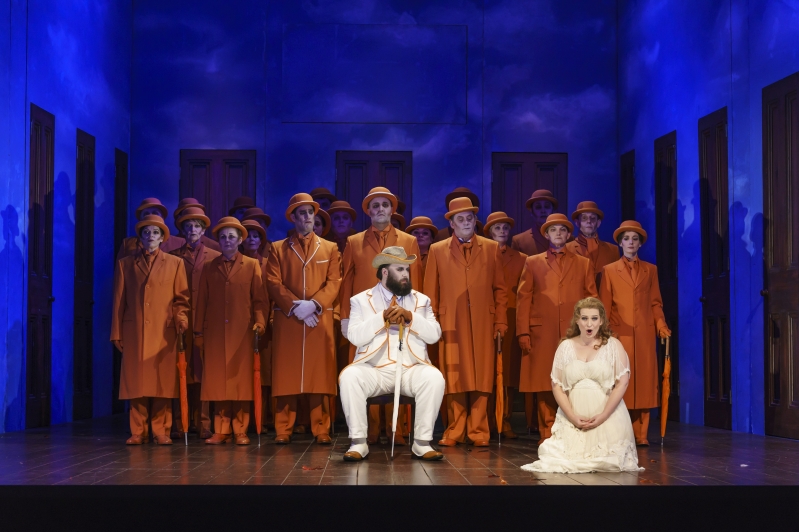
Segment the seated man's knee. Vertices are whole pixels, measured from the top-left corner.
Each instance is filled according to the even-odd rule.
[[[354,383],[358,383],[357,370],[352,366],[348,366],[342,371],[339,377],[339,382],[340,386],[345,386]]]

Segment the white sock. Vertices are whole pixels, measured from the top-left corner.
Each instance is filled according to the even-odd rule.
[[[414,442],[412,448],[413,453],[418,456],[422,456],[426,453],[434,450],[430,445],[430,441],[421,441],[414,439]]]
[[[369,448],[366,442],[366,438],[353,438],[348,452],[358,452],[364,458],[369,452]]]

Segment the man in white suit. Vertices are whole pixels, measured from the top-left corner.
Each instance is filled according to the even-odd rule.
[[[410,278],[410,265],[416,261],[416,255],[407,256],[403,247],[392,246],[386,248],[372,260],[372,267],[376,269],[379,282],[373,287],[350,298],[351,308],[347,338],[357,347],[354,361],[341,372],[339,379],[341,400],[352,440],[351,447],[344,456],[344,461],[360,461],[367,457],[369,450],[366,442],[368,423],[366,402],[368,398],[395,392],[396,382],[400,382],[400,394],[415,398],[416,410],[412,453],[422,460],[440,460],[444,456],[430,445],[433,435],[433,427],[443,398],[445,382],[442,373],[431,364],[427,354],[427,344],[435,344],[441,337],[441,328],[435,317],[428,297],[412,289]]]

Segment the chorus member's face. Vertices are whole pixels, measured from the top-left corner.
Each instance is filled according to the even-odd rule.
[[[567,227],[563,225],[558,224],[547,227],[546,237],[555,249],[560,249],[565,245],[571,235]]]
[[[240,207],[234,211],[232,216],[239,220],[240,221],[243,219],[246,208],[244,207]]]
[[[389,268],[383,270],[382,282],[387,289],[396,295],[401,296],[409,294],[411,289],[410,270],[410,265],[392,264],[387,267]]]
[[[348,212],[338,211],[331,214],[331,223],[333,232],[338,236],[346,236],[349,232],[353,225],[353,221]]]
[[[592,238],[596,236],[596,233],[601,224],[601,219],[599,219],[598,215],[594,213],[583,213],[579,215],[578,222],[580,231],[586,238]]]
[[[158,208],[154,207],[149,207],[144,209],[143,209],[140,214],[140,219],[144,219],[144,217],[150,215],[156,215],[161,217],[162,213]]]
[[[244,239],[243,246],[244,249],[251,252],[255,252],[259,249],[262,242],[261,236],[257,230],[249,230],[248,235],[246,239]]]
[[[633,231],[627,231],[622,236],[619,243],[620,246],[624,255],[629,258],[633,258],[637,255],[642,243],[640,234]]]
[[[295,229],[298,234],[304,236],[311,232],[313,230],[315,222],[314,208],[310,205],[304,205],[295,209],[293,213],[290,216],[295,225]]]
[[[315,200],[319,205],[321,209],[326,211],[329,209],[331,202],[328,198],[314,198],[314,202]]]
[[[401,230],[400,222],[396,219],[392,218],[391,221],[391,225],[396,228],[396,229]]]
[[[549,201],[545,200],[535,200],[531,206],[531,210],[534,221],[539,227],[545,223],[548,216],[554,212],[553,204]]]
[[[593,339],[597,337],[597,333],[602,323],[600,316],[599,310],[595,309],[581,309],[578,324],[582,339]]]
[[[415,237],[420,248],[424,249],[428,248],[432,244],[433,238],[432,231],[427,228],[417,228],[410,233]]]
[[[393,210],[391,202],[387,197],[377,196],[368,203],[367,209],[373,225],[384,225],[390,223]]]
[[[501,245],[506,245],[509,238],[511,228],[509,223],[502,223],[493,224],[490,230],[492,239],[497,242]]]
[[[164,233],[160,227],[153,225],[145,226],[141,229],[140,236],[143,248],[148,251],[151,252],[156,250],[164,240]]]
[[[238,229],[231,227],[222,228],[218,233],[218,242],[222,252],[226,257],[230,257],[235,253],[242,242],[242,238]]]
[[[196,244],[205,233],[205,228],[202,223],[198,220],[188,220],[183,223],[182,229],[187,241],[192,245]]]
[[[325,228],[325,220],[318,214],[314,216],[314,229],[313,227],[314,232],[317,236],[321,236],[324,232]]]
[[[458,213],[450,218],[450,225],[456,237],[462,240],[470,240],[474,233],[476,222],[476,217],[474,213],[467,210],[466,212]]]

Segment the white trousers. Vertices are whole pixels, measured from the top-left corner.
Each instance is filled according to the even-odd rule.
[[[350,365],[343,370],[339,379],[341,401],[349,429],[350,438],[366,438],[368,426],[367,403],[368,398],[386,394],[394,393],[395,373],[395,364],[378,368],[364,363]],[[401,395],[415,398],[416,407],[413,439],[421,441],[431,441],[433,437],[433,428],[443,399],[445,384],[443,376],[436,367],[425,364],[417,364],[409,368],[402,367]],[[391,426],[391,420],[387,420],[388,425]]]

